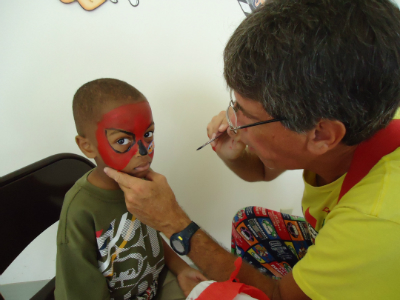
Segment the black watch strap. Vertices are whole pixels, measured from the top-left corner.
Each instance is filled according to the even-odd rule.
[[[192,221],[187,227],[180,232],[176,233],[173,234],[170,239],[170,244],[173,250],[180,255],[186,255],[189,253],[190,249],[190,240],[194,233],[200,228],[196,223]]]

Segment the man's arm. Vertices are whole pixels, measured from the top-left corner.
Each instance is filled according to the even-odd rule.
[[[186,297],[187,297],[194,287],[199,283],[208,279],[199,271],[191,267],[180,257],[171,249],[167,243],[163,239],[163,243],[165,263],[169,270],[177,276],[178,282],[180,286]]]
[[[191,250],[188,255],[191,260],[202,270],[209,279],[220,281],[227,281],[235,268],[234,263],[237,257],[231,254],[214,241],[210,236],[200,229],[193,236],[191,240]],[[254,286],[262,291],[272,300],[278,300],[283,299],[292,300],[306,300],[310,299],[300,289],[295,282],[291,273],[278,281],[264,275],[248,264],[244,261],[238,275],[239,281],[248,285]],[[165,233],[168,238],[174,233],[172,228]],[[177,233],[181,230],[175,229]]]
[[[133,177],[121,172],[106,168],[106,173],[118,183],[124,192],[126,201],[127,209],[141,221],[157,230],[162,231],[169,239],[173,233],[181,231],[191,223],[190,219],[178,204],[172,191],[167,182],[165,177],[160,174],[150,171],[147,176],[148,181]],[[191,239],[191,251],[188,255],[193,261],[205,274],[210,279],[221,281],[227,280],[234,269],[234,262],[236,258],[219,245],[202,230],[198,230]],[[276,281],[262,274],[248,264],[243,264],[238,277],[240,281],[249,285],[257,287],[273,300],[304,300],[309,299],[300,289],[295,282],[291,274],[286,275],[282,280]]]
[[[191,267],[173,251],[167,243],[163,240],[164,256],[165,264],[171,272],[177,275],[186,269]]]
[[[199,268],[204,272],[207,277],[217,281],[227,281],[235,268],[234,262],[237,258],[224,249],[219,245],[203,231],[199,229],[191,240],[191,250],[188,255]],[[295,282],[291,273],[290,273],[278,281],[264,275],[250,265],[244,262],[238,275],[238,279],[242,283],[256,287],[262,291],[272,300],[306,300],[310,299],[300,289]]]

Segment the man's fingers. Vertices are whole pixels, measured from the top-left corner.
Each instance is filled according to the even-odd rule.
[[[119,185],[121,189],[124,193],[126,195],[128,193],[130,192],[127,192],[132,190],[128,187],[122,186],[124,185],[119,184]]]
[[[108,167],[107,166],[104,170],[104,171],[107,175],[118,183],[121,187],[121,188],[124,187],[129,189],[132,186],[136,184],[138,180],[142,180],[137,178],[128,175],[128,174],[121,172],[115,170]]]
[[[146,175],[145,178],[150,181],[154,181],[157,176],[161,174],[158,174],[160,173],[154,172],[151,168]]]
[[[228,125],[229,126],[227,122],[225,122],[221,124],[218,129],[219,132],[224,132],[228,129]]]
[[[208,281],[208,280],[204,275],[200,273],[201,274],[198,274],[197,278],[200,282],[203,281]]]
[[[218,115],[214,116],[211,121],[207,126],[207,134],[210,139],[214,133],[218,134],[218,132],[222,132],[226,130],[227,126],[227,123],[225,115],[225,111],[221,111]],[[225,128],[224,130],[220,130],[221,126],[224,126]]]

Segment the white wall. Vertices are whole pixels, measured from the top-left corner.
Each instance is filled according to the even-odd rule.
[[[118,5],[108,1],[96,10],[91,12],[84,11],[77,2],[67,5],[57,0],[32,0],[0,1],[0,126],[1,130],[0,169],[1,176],[53,154],[65,152],[80,153],[74,142],[75,131],[71,108],[73,94],[80,85],[96,78],[111,77],[127,81],[144,93],[151,103],[156,124],[156,148],[153,169],[167,176],[179,202],[191,217],[225,247],[230,245],[231,218],[239,208],[249,205],[257,205],[275,209],[293,207],[295,213],[300,213],[300,201],[303,190],[300,171],[289,172],[271,183],[246,183],[237,178],[220,162],[210,146],[196,153],[196,149],[207,140],[206,126],[213,115],[226,108],[229,97],[223,78],[222,52],[228,38],[244,17],[236,0],[179,0],[167,1],[141,0],[139,7],[133,8],[127,0],[119,0]],[[55,226],[23,254],[0,278],[0,284],[51,278],[55,273]]]

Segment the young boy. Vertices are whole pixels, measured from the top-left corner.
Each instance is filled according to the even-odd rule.
[[[123,193],[119,186],[102,171],[107,166],[137,177],[143,178],[149,170],[154,154],[154,124],[149,103],[139,91],[127,83],[114,79],[99,79],[87,83],[77,90],[73,100],[73,112],[77,131],[76,142],[83,153],[96,161],[97,166],[78,180],[65,196],[58,229],[57,242],[56,285],[55,296],[57,300],[66,299],[72,300],[135,299],[139,300],[162,299],[184,299],[198,282],[206,279],[200,272],[191,268],[166,244],[157,231],[143,224],[127,211]],[[167,273],[164,263],[178,278],[181,290],[172,274]]]

